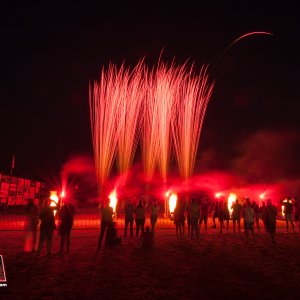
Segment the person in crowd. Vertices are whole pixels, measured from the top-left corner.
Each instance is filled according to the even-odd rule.
[[[219,208],[218,210],[219,201],[217,200],[216,199],[213,203],[212,207],[211,205],[212,218],[213,224],[212,228],[214,229],[218,228],[216,226],[216,219],[218,219],[218,212]]]
[[[253,200],[251,204],[252,208],[253,206],[254,212],[254,221],[256,225],[258,232],[260,232],[260,228],[259,219],[260,219],[259,212],[259,206],[256,201]]]
[[[133,230],[134,212],[134,208],[132,204],[131,205],[131,200],[128,200],[124,208],[125,218],[124,236],[125,237],[127,237],[127,233],[128,225],[130,226],[130,237],[133,237]]]
[[[220,229],[220,233],[222,233],[223,229],[223,213],[222,209],[223,205],[223,199],[220,199],[216,201],[214,209],[215,213],[215,216],[218,218],[219,222]]]
[[[139,243],[139,248],[144,250],[148,250],[152,248],[154,243],[154,239],[153,232],[150,231],[150,227],[146,225],[145,232],[141,235]]]
[[[262,201],[262,205],[259,208],[259,216],[262,221],[264,226],[264,230],[266,231],[267,230],[265,222],[266,217],[265,216],[266,210],[266,206],[264,201]]]
[[[200,211],[199,204],[197,203],[195,198],[192,198],[191,201],[190,208],[189,206],[190,215],[191,229],[190,236],[192,240],[194,237],[199,238],[199,228],[198,224],[200,215]]]
[[[223,222],[219,224],[221,225],[222,223],[222,226],[220,231],[222,234],[222,230],[224,225],[224,220],[226,223],[226,230],[227,234],[229,230],[229,225],[230,215],[228,206],[228,202],[229,201],[225,200],[221,202],[223,203],[222,204],[221,211],[222,209]]]
[[[190,203],[187,203],[186,208],[185,206],[185,211],[187,223],[188,230],[187,233],[189,236],[191,233],[191,222],[190,207]]]
[[[113,221],[113,208],[109,206],[109,199],[105,199],[102,206],[100,206],[101,221],[101,225],[100,234],[98,241],[98,251],[100,250],[103,239],[108,227]]]
[[[70,199],[65,198],[63,204],[58,213],[59,218],[60,222],[59,230],[61,239],[60,242],[60,249],[59,254],[63,253],[64,246],[66,242],[66,244],[67,250],[66,248],[67,254],[70,250],[70,238],[71,232],[73,225],[75,210],[73,204],[72,204]]]
[[[294,231],[293,214],[293,205],[291,197],[287,197],[287,199],[282,202],[282,204],[284,207],[284,216],[286,223],[286,231],[288,234],[289,230],[289,222],[291,223],[292,229],[293,234],[296,231]]]
[[[243,208],[242,213],[244,219],[244,223],[245,235],[246,242],[249,242],[249,231],[251,232],[252,236],[252,240],[254,240],[254,210],[252,206],[251,207],[251,202],[249,198],[247,196],[246,201],[246,202]]]
[[[105,245],[106,246],[111,247],[122,244],[121,243],[121,237],[118,237],[117,232],[116,226],[116,222],[113,222],[109,223],[106,234]]]
[[[268,198],[267,203],[265,210],[265,214],[264,214],[266,230],[270,233],[271,237],[273,243],[276,243],[275,237],[276,229],[276,223],[277,209],[272,203],[270,199],[269,200]]]
[[[176,233],[177,237],[179,232],[179,234],[180,238],[184,238],[185,232],[185,208],[183,202],[181,198],[179,198],[176,204],[176,206],[174,210],[174,222],[176,226]]]
[[[39,214],[39,217],[41,221],[40,228],[40,238],[38,248],[37,255],[40,255],[44,242],[46,239],[47,247],[47,255],[51,255],[52,242],[53,234],[54,229],[56,228],[54,214],[54,210],[57,210],[57,206],[50,206],[53,201],[49,198],[45,198],[43,206]]]
[[[205,234],[207,230],[207,224],[209,208],[209,203],[208,198],[204,197],[201,202],[200,205],[200,211],[199,228],[199,233],[201,230],[201,226],[204,221]]]
[[[153,203],[150,208],[151,212],[150,218],[151,226],[151,230],[154,235],[155,227],[157,222],[159,211],[159,206],[157,204],[157,200],[155,199],[154,198]]]
[[[31,244],[31,251],[34,252],[35,252],[36,243],[37,239],[37,235],[39,220],[38,213],[38,209],[34,202],[32,198],[30,198],[25,208],[25,212],[27,216],[26,229],[30,236]]]
[[[136,232],[136,237],[139,237],[139,233],[140,229],[142,234],[144,233],[145,215],[145,206],[143,205],[143,201],[140,199],[137,206],[136,206],[135,210],[135,214]]]
[[[296,223],[298,223],[298,232],[300,232],[300,202],[299,198],[295,196],[294,199],[294,218]]]
[[[234,233],[236,233],[236,223],[238,227],[238,231],[240,234],[240,220],[242,213],[242,206],[239,202],[237,198],[234,204],[233,204],[231,208],[232,210],[233,229]]]

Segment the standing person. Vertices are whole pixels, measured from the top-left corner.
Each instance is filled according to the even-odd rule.
[[[201,226],[202,222],[204,222],[205,230],[205,234],[207,230],[207,223],[209,207],[209,203],[207,198],[206,197],[202,199],[200,206],[200,211],[199,228],[199,233],[201,230]]]
[[[140,236],[139,235],[139,231],[141,227],[141,231],[142,235],[144,233],[145,215],[145,206],[143,205],[143,201],[140,199],[136,208],[135,209],[135,213],[136,231],[136,237]]]
[[[264,214],[265,220],[265,225],[268,232],[270,233],[271,237],[273,243],[276,243],[275,238],[276,226],[276,222],[277,210],[276,208],[272,203],[270,199],[267,200],[267,205],[265,211],[265,216]]]
[[[176,206],[174,210],[174,222],[176,226],[176,234],[178,237],[178,232],[179,230],[180,237],[183,238],[184,238],[185,232],[185,208],[181,198],[177,200]]]
[[[300,201],[295,195],[294,200],[294,214],[295,222],[298,223],[298,230],[300,233]]]
[[[113,220],[113,208],[109,206],[109,199],[106,199],[103,204],[100,208],[101,218],[101,227],[100,234],[98,242],[98,251],[99,251],[101,247],[102,241],[107,230],[107,229],[112,222]]]
[[[45,239],[47,243],[47,255],[51,255],[52,242],[53,232],[56,227],[55,222],[54,213],[54,209],[58,209],[57,208],[56,206],[50,206],[50,205],[52,201],[50,198],[46,198],[44,202],[43,208],[42,208],[40,212],[39,217],[41,219],[40,230],[40,239],[38,247],[37,255],[40,255]]]
[[[254,219],[258,232],[260,232],[260,228],[259,219],[260,218],[259,213],[259,206],[256,201],[252,201],[251,207],[252,206],[254,210]]]
[[[150,206],[151,212],[150,218],[151,226],[151,230],[154,235],[154,233],[155,227],[157,222],[159,210],[159,206],[157,205],[157,201],[155,198],[151,207]]]
[[[200,215],[199,206],[195,198],[192,198],[191,200],[190,209],[189,207],[190,213],[191,230],[190,235],[192,240],[194,238],[194,234],[198,239],[199,237],[199,230],[198,223]]]
[[[215,212],[218,218],[220,226],[220,233],[224,232],[223,231],[224,221],[224,214],[223,210],[224,204],[224,200],[220,199],[222,200],[217,201],[216,204],[215,208]]]
[[[125,224],[124,233],[124,237],[127,237],[127,233],[128,225],[130,225],[130,237],[133,237],[133,230],[134,212],[134,208],[132,204],[131,205],[131,200],[128,200],[128,201],[124,208],[125,218]]]
[[[262,221],[264,226],[264,230],[266,231],[267,230],[265,222],[266,216],[265,218],[266,210],[266,206],[264,201],[262,201],[262,205],[259,208],[259,217],[260,217]]]
[[[212,206],[212,218],[213,224],[212,228],[215,229],[216,229],[216,220],[218,217],[218,207],[219,201],[217,200],[215,200]]]
[[[226,231],[228,234],[229,228],[229,223],[230,215],[228,206],[228,202],[226,199],[224,202],[223,200],[222,207],[223,223],[223,225],[225,220],[226,222]],[[222,230],[221,231],[222,233]]]
[[[70,201],[71,200],[68,200],[64,199],[64,203],[58,213],[60,222],[59,230],[61,238],[60,245],[60,249],[59,254],[63,253],[64,246],[66,241],[67,250],[67,254],[70,250],[70,236],[73,225],[75,211],[74,207]]]
[[[27,240],[31,240],[31,251],[35,253],[35,249],[37,237],[37,233],[39,220],[38,215],[38,209],[34,202],[32,198],[31,197],[28,201],[28,203],[25,208],[25,210],[27,217],[27,230],[30,235],[31,235],[29,239]]]
[[[252,239],[254,240],[254,210],[252,206],[249,198],[246,198],[246,202],[243,208],[242,213],[244,219],[245,237],[245,238],[248,243],[249,239],[249,231],[250,231],[252,235]]]
[[[291,224],[293,233],[295,233],[294,229],[293,218],[293,205],[291,199],[291,197],[287,197],[287,198],[282,204],[284,207],[284,213],[286,224],[286,231],[288,234],[289,230],[289,221]]]
[[[186,213],[186,216],[188,228],[188,233],[186,234],[190,235],[191,233],[191,219],[190,208],[190,204],[187,204],[185,209]]]
[[[242,206],[238,201],[238,199],[237,198],[235,202],[232,206],[231,208],[232,210],[232,214],[233,226],[234,234],[236,231],[236,222],[238,226],[238,231],[240,234],[240,220],[242,213]]]

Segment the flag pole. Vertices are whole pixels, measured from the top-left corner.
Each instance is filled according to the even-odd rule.
[[[12,175],[12,174],[15,164],[15,155],[13,155],[11,168],[10,175],[11,177]]]

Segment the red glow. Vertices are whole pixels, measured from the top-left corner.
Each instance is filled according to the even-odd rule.
[[[237,195],[233,193],[230,193],[228,197],[228,209],[230,213],[231,216],[233,210],[232,207],[233,202],[235,202],[237,198]]]
[[[117,197],[116,192],[115,190],[111,192],[109,196],[110,201],[109,206],[113,208],[113,212],[115,213],[116,211],[116,206],[118,201]]]
[[[174,193],[172,193],[169,199],[169,211],[170,213],[174,213],[175,208],[177,203],[177,195]]]
[[[284,208],[285,208],[283,204],[281,207],[282,211],[282,215],[284,218],[285,214]],[[285,203],[290,202],[286,199],[282,201],[284,202],[282,203]]]
[[[57,195],[57,191],[50,191],[50,199],[52,200],[50,206],[54,207],[55,206],[58,204],[59,199]],[[54,212],[54,216],[55,216],[57,212],[55,209]]]

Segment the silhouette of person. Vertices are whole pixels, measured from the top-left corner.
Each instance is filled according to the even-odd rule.
[[[224,217],[223,205],[224,207],[224,200],[222,199],[218,200],[220,201],[216,201],[215,208],[215,217],[216,215],[219,221],[220,227],[220,233],[224,232],[223,231]]]
[[[266,206],[264,201],[262,201],[262,204],[259,208],[259,215],[264,225],[265,232],[267,230],[265,222],[266,216],[265,218],[266,210]]]
[[[200,214],[199,206],[195,198],[192,198],[191,200],[190,209],[189,207],[190,213],[191,231],[191,239],[195,238],[194,237],[195,235],[198,239],[199,237],[199,227],[198,225]]]
[[[60,245],[60,249],[59,253],[63,252],[64,245],[66,241],[67,251],[68,253],[70,250],[70,236],[73,224],[75,211],[74,207],[70,201],[65,199],[63,205],[60,210],[58,214],[59,215],[60,223],[59,230],[61,238]]]
[[[295,222],[298,223],[298,230],[300,233],[300,200],[295,195],[294,200],[294,214]]]
[[[292,197],[287,197],[287,198],[282,204],[284,207],[284,215],[286,223],[286,231],[288,234],[289,230],[289,222],[291,223],[292,227],[293,234],[295,231],[294,232],[293,215],[293,204],[291,198]]]
[[[47,243],[47,255],[51,255],[52,242],[53,234],[54,229],[56,228],[54,214],[54,209],[57,209],[57,206],[50,206],[51,202],[55,202],[50,199],[51,198],[46,198],[44,202],[43,208],[42,208],[40,212],[39,217],[41,219],[40,230],[40,239],[38,247],[37,255],[40,255],[45,239]]]
[[[218,210],[219,201],[217,200],[215,200],[211,208],[212,210],[212,218],[213,224],[212,228],[214,229],[218,228],[216,226],[216,220],[218,217],[219,208]]]
[[[140,229],[141,229],[141,232],[144,233],[145,215],[145,208],[143,204],[142,200],[139,200],[137,207],[135,209],[135,213],[136,231],[136,238],[137,236],[138,238]]]
[[[246,202],[243,208],[242,213],[244,220],[245,238],[248,243],[249,239],[249,231],[250,231],[252,235],[252,239],[254,240],[254,210],[252,206],[249,198],[246,198]]]
[[[273,243],[276,243],[275,238],[276,226],[276,222],[277,210],[275,206],[272,203],[270,199],[268,199],[265,211],[265,223],[267,231],[270,233],[271,237]]]
[[[109,226],[113,221],[112,217],[113,215],[113,208],[109,206],[109,199],[107,199],[102,203],[104,204],[100,207],[101,219],[101,225],[100,234],[98,242],[98,250],[100,250],[102,242],[103,239],[107,229]]]
[[[129,199],[124,208],[125,218],[124,236],[125,237],[127,237],[127,233],[128,225],[130,225],[130,237],[133,237],[133,230],[134,212],[134,208],[132,204],[131,203],[131,199],[130,201]]]
[[[207,225],[208,215],[209,207],[209,203],[207,198],[203,198],[200,205],[200,214],[199,227],[199,231],[200,233],[202,223],[204,222],[205,230],[206,233],[207,229]]]
[[[142,249],[147,250],[152,248],[154,241],[153,236],[153,232],[150,231],[150,227],[148,225],[145,229],[145,231],[141,236],[139,244],[139,247]]]
[[[121,237],[118,237],[117,235],[116,222],[110,222],[107,228],[105,243],[105,246],[111,247],[117,245],[119,245],[121,242]]]
[[[157,222],[159,210],[159,206],[157,205],[157,201],[158,200],[154,199],[153,204],[150,208],[151,210],[150,220],[151,224],[151,230],[154,234],[155,227]]]
[[[240,234],[240,220],[242,212],[242,206],[238,201],[238,199],[237,198],[234,204],[233,204],[231,208],[232,210],[232,216],[233,224],[234,234],[236,231],[236,222],[238,226],[238,231]]]
[[[226,221],[226,230],[228,234],[229,227],[229,223],[230,215],[228,206],[228,202],[229,201],[225,200],[222,202],[221,211],[222,209],[223,222],[220,222],[221,228],[220,232],[222,233],[223,225],[224,225],[224,221]]]
[[[27,230],[31,235],[31,247],[32,252],[35,252],[35,248],[37,239],[37,233],[39,221],[38,213],[38,209],[34,202],[32,198],[31,197],[28,201],[28,203],[25,208],[25,210],[27,217]]]
[[[251,206],[253,207],[255,215],[254,216],[254,220],[258,230],[259,233],[260,231],[259,216],[259,207],[256,201],[252,201],[252,202]]]
[[[187,234],[190,235],[191,233],[191,219],[190,210],[190,206],[191,205],[187,204],[185,209],[186,213],[187,224],[188,230]]]
[[[181,238],[184,238],[185,230],[185,217],[184,212],[185,214],[185,209],[183,203],[182,204],[182,199],[178,199],[176,206],[174,210],[174,222],[176,226],[176,234],[178,237],[178,231],[179,233]]]

